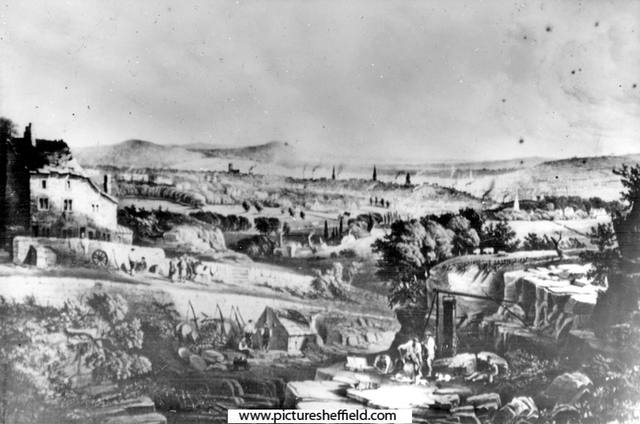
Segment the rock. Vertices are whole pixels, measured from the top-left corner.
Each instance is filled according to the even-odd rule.
[[[367,343],[375,343],[377,342],[377,338],[375,333],[373,333],[369,332],[365,334],[365,339]]]
[[[498,410],[502,406],[501,402],[500,395],[496,393],[486,393],[477,395],[467,398],[467,403],[473,406],[477,409],[485,408],[490,408],[493,410]],[[495,405],[495,407],[489,406],[491,405]]]
[[[207,368],[207,370],[220,370],[225,371],[227,370],[227,366],[225,364],[221,363],[216,363],[209,365]]]
[[[347,339],[347,343],[346,343],[348,346],[355,347],[359,345],[358,339],[357,336],[348,336]]]
[[[536,397],[536,404],[545,409],[551,409],[557,404],[563,404],[572,405],[577,402],[592,385],[592,381],[585,375],[578,372],[566,373],[556,377],[546,391]]]
[[[455,413],[454,412],[453,417],[458,419],[459,424],[481,424],[481,422],[473,412],[461,412],[459,413]]]
[[[221,362],[225,360],[225,359],[224,355],[214,350],[205,350],[202,357],[206,361],[212,363]]]
[[[357,324],[362,327],[366,327],[367,325],[364,319],[365,318],[359,317],[357,319]]]
[[[473,390],[471,388],[464,386],[454,386],[452,387],[439,388],[434,391],[434,395],[449,395],[453,394],[458,395],[461,401],[465,401],[474,394]],[[473,410],[473,406],[469,406],[472,408]]]
[[[536,406],[532,399],[528,397],[517,397],[504,407],[499,410],[493,418],[492,424],[505,424],[512,423],[516,416],[520,416],[524,418],[537,418],[539,414]]]
[[[192,355],[189,357],[189,361],[192,367],[200,371],[204,371],[207,367],[206,363],[200,356],[196,355]]]
[[[167,419],[162,415],[156,412],[148,414],[133,416],[121,416],[111,417],[102,422],[106,424],[167,424]]]
[[[457,394],[437,395],[434,394],[433,397],[434,402],[433,409],[444,409],[449,410],[453,408],[458,407],[460,403],[460,399]]]
[[[182,347],[178,349],[178,354],[182,359],[189,360],[192,354],[187,348]]]

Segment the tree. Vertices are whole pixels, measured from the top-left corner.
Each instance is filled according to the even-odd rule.
[[[260,213],[263,211],[264,207],[262,203],[258,201],[257,200],[254,204],[254,206],[257,212]]]
[[[618,212],[613,220],[613,225],[601,224],[591,230],[590,238],[592,243],[597,246],[597,251],[588,251],[581,254],[583,259],[592,263],[593,267],[589,275],[596,284],[608,285],[608,290],[599,297],[594,312],[594,322],[597,331],[604,332],[608,326],[624,322],[636,310],[639,296],[637,278],[633,277],[640,272],[640,243],[638,239],[638,230],[640,230],[640,165],[629,167],[623,164],[622,168],[613,170],[614,174],[620,176],[625,191],[621,193],[622,200],[630,204],[624,213]]]
[[[446,228],[454,232],[454,236],[452,241],[453,247],[451,252],[455,255],[464,255],[469,253],[479,246],[480,242],[480,239],[475,229],[471,228],[469,221],[465,218],[459,215],[450,219]]]
[[[501,251],[512,252],[518,249],[520,241],[516,239],[516,233],[512,230],[507,221],[501,221],[495,224],[491,224],[484,229],[480,245],[481,248],[489,247],[493,248],[497,251]]]
[[[246,213],[248,213],[250,211],[251,207],[250,203],[246,200],[245,199],[242,203],[242,207],[243,207]]]
[[[550,238],[545,234],[542,238],[535,233],[528,233],[523,242],[523,250],[528,251],[547,250],[551,250],[555,248],[554,244]]]
[[[11,119],[0,117],[0,137],[9,137],[9,138],[17,136],[17,127],[15,123]]]
[[[613,225],[621,256],[630,260],[636,261],[640,259],[640,237],[637,236],[640,231],[640,164],[630,167],[625,164],[619,169],[614,168],[613,173],[621,177],[621,181],[626,191],[621,193],[621,200],[628,202],[629,206],[627,210],[622,213],[617,213],[613,221]]]
[[[411,180],[409,171],[408,173],[407,171],[405,183],[406,186],[410,186],[411,184]]]
[[[373,173],[372,180],[375,181],[377,181],[377,170],[375,165],[374,164]]]
[[[305,219],[306,215],[304,211],[300,211],[300,217],[303,221]]]
[[[339,230],[338,232],[341,237],[343,234],[343,216],[341,215],[339,219]]]
[[[288,212],[291,217],[295,217],[295,212],[293,208],[291,207],[289,207],[288,210]]]
[[[332,172],[332,180],[335,180],[336,178],[335,167],[334,165]]]
[[[324,239],[327,240],[329,239],[329,233],[327,220],[325,220],[324,223]]]

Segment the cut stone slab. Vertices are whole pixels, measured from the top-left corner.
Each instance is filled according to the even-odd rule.
[[[125,416],[109,417],[103,422],[106,424],[166,424],[168,420],[164,416],[158,413],[152,413],[148,414],[140,415],[131,416],[133,415]]]

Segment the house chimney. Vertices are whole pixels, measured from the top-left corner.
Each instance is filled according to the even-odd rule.
[[[32,123],[29,123],[25,128],[23,137],[33,148],[36,145],[35,140],[32,133]]]
[[[103,191],[107,194],[111,194],[111,185],[110,176],[107,174],[104,175],[103,186]]]

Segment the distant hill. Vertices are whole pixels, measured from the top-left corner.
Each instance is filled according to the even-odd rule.
[[[75,155],[83,166],[88,166],[107,165],[121,167],[154,168],[163,168],[200,159],[204,157],[203,153],[192,151],[177,147],[170,147],[140,140],[128,140],[119,144],[87,148],[76,151]]]
[[[216,146],[208,146],[205,144],[200,144],[185,146],[188,150],[202,153],[207,157],[214,158],[237,159],[251,160],[262,163],[280,163],[294,160],[297,156],[295,148],[287,142],[276,141],[272,141],[265,144],[233,148],[227,148]]]

